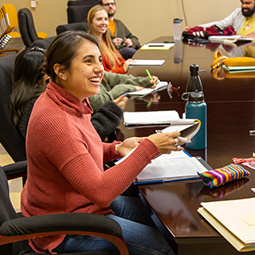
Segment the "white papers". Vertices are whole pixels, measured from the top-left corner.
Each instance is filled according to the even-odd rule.
[[[163,90],[163,89],[167,88],[169,83],[165,81],[162,81],[158,83],[155,87],[156,88],[145,88],[139,91],[129,92],[125,93],[125,95],[132,97],[142,97],[150,94],[154,92]]]
[[[255,250],[255,197],[250,198],[224,201],[207,202],[201,203],[202,207],[198,209],[198,212],[215,227],[216,230],[224,237],[239,251],[244,251]]]
[[[255,70],[255,66],[227,66],[223,65],[224,70],[226,70],[232,73],[248,72],[254,72]]]
[[[173,43],[149,43],[144,45],[139,49],[144,50],[168,50],[172,48],[175,44]]]
[[[245,38],[240,35],[234,35],[230,36],[210,36],[207,38],[211,41],[209,42],[213,42],[229,44],[237,42],[249,42],[254,40],[254,38]]]
[[[178,157],[174,157],[170,154],[165,154],[160,156],[156,158],[142,170],[142,171],[136,178],[137,182],[151,182],[151,181],[158,182],[163,182],[173,180],[179,180],[195,178],[199,178],[197,172],[203,172],[208,170],[199,162],[197,158],[188,156],[182,151],[183,155]]]
[[[158,111],[136,112],[124,112],[124,125],[127,126],[133,126],[156,125],[169,124],[169,126],[161,130],[161,132],[169,132],[178,131],[180,132],[182,137],[192,138],[199,130],[200,128],[200,121],[196,119],[180,119],[178,114],[175,110],[172,110],[168,111]]]
[[[171,125],[160,131],[163,132],[169,132],[178,131],[180,132],[182,137],[187,137],[191,138],[199,131],[200,127],[200,121],[195,119],[181,119],[177,120],[172,120],[170,123]]]
[[[124,124],[127,125],[142,125],[161,124],[170,124],[170,121],[180,119],[179,116],[179,115],[176,111],[172,110],[168,111],[157,111],[137,112],[124,112]]]
[[[129,65],[132,66],[160,66],[164,64],[165,60],[158,60],[142,59],[134,59],[134,62],[130,62]]]

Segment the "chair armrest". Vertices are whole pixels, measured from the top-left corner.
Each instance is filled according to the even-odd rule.
[[[110,218],[101,215],[85,213],[65,213],[61,214],[53,214],[19,218],[7,221],[2,224],[0,228],[0,234],[7,236],[20,235],[36,233],[44,232],[59,231],[87,231],[96,232],[114,235],[118,237],[122,237],[122,230],[118,223]]]
[[[23,177],[27,175],[27,160],[23,160],[25,161],[21,161],[13,163],[3,166],[2,167],[6,175],[7,179],[13,179],[19,177]]]
[[[117,222],[110,218],[100,215],[84,213],[65,213],[61,214],[54,214],[19,218],[7,221],[2,224],[0,228],[0,245],[23,240],[31,239],[36,237],[40,237],[53,235],[72,234],[99,236],[113,243],[119,250],[121,255],[127,255],[129,254],[126,246],[123,240],[121,227]]]

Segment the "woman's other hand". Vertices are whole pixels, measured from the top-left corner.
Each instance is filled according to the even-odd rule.
[[[128,101],[128,97],[122,95],[120,96],[114,100],[112,101],[123,110],[124,110],[125,107]]]

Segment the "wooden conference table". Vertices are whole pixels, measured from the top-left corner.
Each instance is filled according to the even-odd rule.
[[[138,50],[133,59],[165,59],[165,63],[159,67],[149,67],[150,73],[157,76],[163,81],[170,81],[174,87],[180,87],[180,94],[184,93],[189,75],[189,64],[198,64],[201,70],[206,70],[200,73],[207,106],[207,123],[208,147],[203,150],[186,150],[193,156],[202,156],[212,168],[222,167],[231,163],[233,157],[248,158],[255,152],[255,136],[250,136],[249,131],[255,129],[255,78],[226,78],[222,80],[218,80],[212,77],[210,66],[216,46],[223,47],[215,44],[199,45],[193,45],[182,43],[167,51],[152,51]],[[199,180],[176,182],[139,186],[139,191],[143,200],[153,211],[152,217],[158,227],[177,254],[197,254],[217,255],[240,254],[222,237],[196,212],[202,201],[210,201],[247,198],[255,195],[250,188],[255,188],[255,171],[250,169],[251,174],[248,178],[231,183],[215,190],[210,190]],[[166,91],[159,91],[160,101],[147,108],[147,102],[135,99],[129,100],[126,111],[151,111],[176,109],[181,117],[185,107],[185,103],[174,91],[171,99]],[[129,128],[122,127],[121,129],[126,137],[135,136],[146,136],[154,132],[159,127]],[[146,76],[145,67],[131,67],[128,73],[137,76]],[[158,42],[171,41],[171,37],[159,37],[152,42]],[[228,45],[226,53],[230,54]],[[237,49],[242,51],[242,45]]]

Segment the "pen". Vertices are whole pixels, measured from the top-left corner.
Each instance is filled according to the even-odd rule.
[[[187,143],[191,143],[191,139],[190,141],[189,139],[179,136],[176,138],[182,142]],[[162,133],[162,130],[155,130],[156,133]]]
[[[191,143],[191,141],[189,139],[178,136],[177,139],[183,142],[187,143]]]
[[[148,69],[146,69],[146,72],[150,79],[153,81],[153,77],[151,75]],[[155,85],[155,82],[153,82],[153,85]]]

